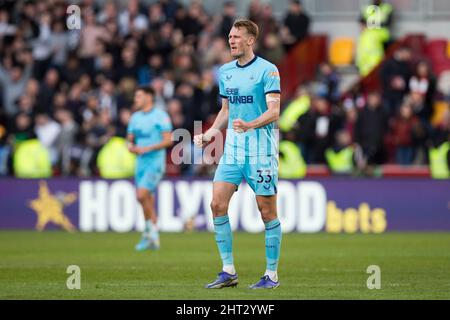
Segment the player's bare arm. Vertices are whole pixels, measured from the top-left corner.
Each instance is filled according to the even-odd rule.
[[[130,133],[128,133],[127,136],[126,141],[127,139],[127,146],[129,151],[132,152],[133,148],[135,147],[135,142],[134,144],[135,139],[134,135]]]
[[[251,129],[255,129],[266,125],[276,121],[279,119],[280,111],[280,93],[270,93],[266,95],[267,111],[265,112],[259,117],[252,121],[246,122],[240,119],[233,120],[233,129],[238,132],[244,132]]]
[[[195,144],[200,147],[204,146],[211,141],[212,137],[219,131],[227,127],[228,122],[229,112],[228,99],[222,97],[222,107],[217,116],[212,126],[204,133],[194,136],[193,140]]]
[[[135,146],[133,147],[131,152],[140,155],[153,151],[155,151],[161,149],[168,148],[172,146],[173,142],[171,138],[171,133],[172,132],[168,131],[162,133],[162,140],[160,143],[143,147],[139,147]]]

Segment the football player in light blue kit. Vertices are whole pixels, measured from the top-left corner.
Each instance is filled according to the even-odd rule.
[[[197,146],[203,146],[210,142],[213,136],[228,125],[225,149],[214,177],[212,208],[216,242],[224,265],[216,280],[206,286],[206,288],[220,288],[238,285],[238,276],[234,267],[232,251],[232,234],[228,214],[229,201],[243,178],[255,192],[258,208],[265,226],[266,270],[263,277],[249,288],[256,289],[275,288],[279,285],[277,271],[281,242],[281,226],[277,216],[276,199],[278,175],[278,139],[274,122],[278,121],[280,110],[280,77],[276,66],[264,59],[255,55],[252,48],[258,36],[258,27],[251,20],[239,20],[234,23],[229,35],[230,54],[237,59],[222,66],[219,71],[219,84],[222,101],[222,108],[211,128],[203,134],[194,137],[194,141]]]
[[[134,104],[139,110],[132,115],[127,130],[128,133],[127,138],[129,151],[138,155],[137,159],[135,175],[135,181],[137,192],[137,198],[142,206],[145,220],[145,227],[141,241],[134,247],[138,251],[142,251],[148,249],[159,249],[160,243],[155,206],[154,193],[165,171],[166,151],[164,150],[172,145],[171,137],[172,125],[169,117],[167,113],[159,108],[155,108],[153,104],[154,90],[149,87],[141,87],[136,90],[134,98]]]

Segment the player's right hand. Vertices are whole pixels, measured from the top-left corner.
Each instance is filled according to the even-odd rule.
[[[194,144],[198,147],[204,147],[207,143],[211,141],[211,138],[204,134],[198,134],[200,135],[195,135],[193,139]]]
[[[134,153],[134,149],[135,147],[134,143],[128,142],[127,143],[127,147],[129,152]]]

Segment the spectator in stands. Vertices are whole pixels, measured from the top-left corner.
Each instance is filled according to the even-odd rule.
[[[228,41],[228,35],[236,18],[236,7],[233,1],[226,1],[223,6],[223,12],[219,26],[218,31],[218,35],[220,36],[227,41]]]
[[[175,17],[177,10],[181,5],[180,5],[178,0],[159,0],[159,2],[162,6],[164,13],[165,16],[168,21],[172,21]]]
[[[450,178],[450,111],[447,110],[443,116],[442,119],[438,125],[433,131],[431,142],[429,149],[429,160],[432,178],[433,176],[435,178],[446,179]]]
[[[61,126],[57,122],[52,119],[45,113],[37,113],[35,120],[35,127],[34,129],[37,137],[43,146],[48,150],[50,157],[51,164],[54,165],[59,161],[59,155],[57,147],[58,139],[61,132]]]
[[[12,143],[13,147],[17,146],[20,142],[31,139],[37,137],[33,129],[33,118],[25,113],[18,113],[15,117],[14,125],[11,133],[10,140]]]
[[[115,94],[115,90],[114,83],[110,80],[104,80],[100,87],[100,89],[97,94],[99,102],[99,109],[102,113],[104,111],[108,113],[112,120],[114,120],[117,118],[118,114],[117,98]]]
[[[44,81],[41,85],[39,89],[39,94],[37,98],[37,108],[39,112],[43,112],[49,114],[53,114],[53,100],[54,96],[57,92],[60,84],[58,71],[53,67],[46,72]]]
[[[121,12],[118,18],[120,34],[124,37],[134,33],[139,33],[144,31],[148,29],[148,20],[146,16],[140,12],[140,5],[139,0],[130,0],[127,5],[127,9]]]
[[[303,128],[306,140],[305,142],[306,156],[305,161],[308,163],[313,163],[320,164],[325,163],[324,153],[326,148],[332,144],[333,138],[337,128],[337,122],[331,113],[331,109],[329,104],[325,98],[321,96],[317,96],[312,99],[312,107],[305,116],[300,117],[300,121],[304,121]]]
[[[99,58],[99,63],[97,67],[96,66],[95,77],[96,83],[100,83],[101,82],[100,78],[113,80],[118,78],[116,75],[116,70],[114,67],[114,63],[113,56],[109,53],[103,53]],[[82,73],[82,70],[79,71]]]
[[[436,80],[435,76],[431,72],[428,63],[424,61],[420,61],[415,68],[415,72],[409,81],[409,90],[411,94],[418,94],[424,98],[425,108],[431,112],[433,107],[434,100],[434,96],[436,92]],[[426,115],[430,117],[430,114]]]
[[[74,45],[76,45],[76,42],[71,41],[69,34],[66,32],[64,22],[60,20],[52,21],[52,32],[50,36],[51,47],[52,55],[52,64],[60,69],[64,66],[67,60],[70,49],[74,49]]]
[[[114,129],[111,124],[111,119],[107,111],[102,111],[102,112],[94,111],[90,120],[83,128],[85,135],[85,147],[81,159],[81,170],[80,175],[89,176],[96,173],[96,158],[101,148],[109,139],[114,133]]]
[[[7,165],[10,154],[11,148],[9,144],[8,137],[8,121],[7,117],[3,114],[0,113],[0,176],[3,176],[8,174],[8,167]]]
[[[24,94],[29,96],[33,98],[34,99],[36,99],[39,93],[39,83],[36,79],[32,78],[30,78],[26,85],[25,92]]]
[[[429,121],[432,113],[432,107],[426,103],[426,96],[419,92],[415,91],[406,96],[404,100],[408,102],[410,104],[415,115],[417,115],[424,125],[429,126],[431,125]]]
[[[329,63],[325,62],[319,66],[318,74],[316,80],[317,84],[319,85],[318,89],[321,95],[325,97],[329,103],[333,104],[336,103],[339,97],[339,78],[337,73]]]
[[[108,23],[112,22],[116,23],[118,20],[118,11],[117,6],[114,0],[110,0],[106,1],[101,11],[97,16],[97,20],[100,25],[105,25]]]
[[[161,27],[166,20],[166,18],[164,15],[163,9],[160,3],[156,2],[151,4],[148,9],[148,26],[150,30],[160,30]]]
[[[260,0],[251,0],[248,7],[248,13],[247,15],[250,20],[254,22],[255,22],[258,26],[260,21],[262,13],[262,4]]]
[[[50,64],[52,57],[52,32],[51,27],[52,19],[50,14],[46,12],[40,17],[39,26],[39,35],[32,43],[33,51],[34,67],[33,76],[39,80],[41,80],[45,74]]]
[[[358,163],[360,168],[370,174],[373,165],[378,165],[382,164],[385,158],[385,152],[383,142],[384,136],[387,131],[387,118],[382,106],[380,94],[376,92],[372,92],[368,95],[366,107],[359,112],[355,128],[355,141],[360,154]]]
[[[79,55],[81,63],[83,67],[88,73],[92,75],[94,71],[94,63],[96,43],[99,39],[107,40],[109,33],[106,32],[105,27],[96,24],[95,17],[94,13],[92,9],[87,8],[82,11],[83,15],[83,27],[81,30],[79,50]]]
[[[185,118],[185,126],[184,128],[192,132],[194,125],[194,120],[201,120],[202,114],[201,116],[201,111],[197,104],[195,100],[194,93],[194,89],[192,85],[186,82],[182,82],[177,88],[175,93],[175,97],[181,102],[182,106],[183,113]]]
[[[259,55],[275,64],[277,64],[281,62],[285,54],[284,47],[277,33],[268,33],[264,38],[259,51]]]
[[[117,120],[116,128],[115,132],[115,136],[126,138],[127,134],[127,130],[128,124],[132,114],[130,109],[126,108],[122,108],[119,112],[119,116]]]
[[[415,150],[414,145],[415,139],[421,130],[420,126],[421,126],[420,122],[417,116],[415,116],[409,103],[405,102],[400,107],[398,115],[391,121],[391,136],[396,149],[396,163],[403,165],[407,165],[412,164],[415,154]]]
[[[306,38],[309,32],[310,21],[309,17],[304,10],[302,3],[298,0],[291,0],[289,6],[288,12],[284,19],[284,26],[282,27],[281,34],[283,39],[283,43],[287,51]]]
[[[72,171],[71,164],[70,160],[73,146],[75,144],[76,138],[79,128],[78,124],[75,121],[72,112],[66,109],[58,109],[55,113],[55,118],[60,125],[61,131],[59,135],[57,140],[56,145],[57,150],[60,161],[61,170],[63,175],[69,175]]]
[[[181,21],[183,28],[181,29],[185,38],[185,41],[190,44],[196,46],[199,35],[203,28],[202,20],[204,12],[200,2],[196,1],[191,1],[188,10],[180,17],[182,17]]]
[[[174,129],[184,128],[186,124],[185,121],[185,117],[183,111],[183,107],[180,100],[178,99],[172,98],[174,99],[169,100],[167,104],[167,111],[171,119],[173,126]]]
[[[267,36],[271,34],[278,34],[279,30],[279,26],[273,14],[273,9],[271,4],[267,3],[262,5],[261,15],[260,15],[258,23],[259,31],[258,48],[264,48],[264,42]]]
[[[434,128],[431,141],[433,146],[437,147],[446,142],[450,142],[450,111],[447,110],[443,116],[442,119],[436,127]]]
[[[130,47],[126,47],[122,49],[121,59],[122,63],[117,70],[116,74],[116,78],[115,81],[118,81],[119,79],[128,78],[136,79],[138,75],[138,70],[139,70],[136,59],[136,53],[134,49]]]
[[[36,107],[35,109],[35,100],[33,96],[31,96],[24,94],[19,99],[18,106],[19,112],[24,113],[33,118]]]
[[[347,132],[349,134],[351,141],[355,141],[355,129],[358,115],[357,111],[355,107],[352,106],[350,107],[345,108],[345,116],[344,121],[342,126],[342,130]]]
[[[10,18],[9,14],[7,10],[2,9],[1,11],[0,9],[0,37],[9,36],[11,36],[15,34],[17,30],[17,27],[13,24],[10,23]]]
[[[354,153],[351,136],[348,131],[344,130],[338,130],[335,135],[335,141],[330,147],[325,150],[325,156],[328,165],[333,174],[350,174],[353,172],[354,160]]]
[[[20,64],[11,64],[7,69],[3,64],[7,58],[4,58],[0,63],[0,86],[2,87],[3,95],[3,106],[5,110],[6,115],[10,117],[17,113],[18,109],[15,103],[24,91],[27,83],[31,76],[33,63],[32,57],[30,53],[26,53],[25,58],[26,65]]]
[[[214,78],[214,73],[212,69],[207,69],[202,72],[200,81],[194,90],[194,94],[198,103],[202,121],[210,123],[212,126],[212,122],[219,111],[220,105],[219,100],[219,88]]]
[[[402,102],[405,95],[408,91],[408,86],[411,75],[411,68],[410,64],[411,58],[411,52],[409,48],[405,47],[401,47],[394,52],[394,56],[383,64],[380,74],[383,87],[383,106],[386,112],[391,116],[397,113],[398,108]]]
[[[384,42],[386,42],[388,38],[388,34],[382,30],[368,27],[365,21],[361,19],[360,24],[361,32],[358,39],[356,55],[356,64],[362,77],[366,76],[383,60],[384,54]]]
[[[382,0],[373,0],[371,4],[363,7],[361,14],[361,20],[368,26],[375,30],[377,30],[381,33],[385,34],[386,38],[384,42],[386,48],[389,45],[391,37],[390,31],[391,29],[393,17],[393,6],[389,3]],[[375,5],[378,9],[374,9]]]
[[[71,86],[80,79],[82,75],[86,73],[86,69],[85,68],[81,63],[81,59],[74,55],[69,55],[67,63],[60,69],[62,69],[61,73],[62,79],[65,82],[70,86]]]

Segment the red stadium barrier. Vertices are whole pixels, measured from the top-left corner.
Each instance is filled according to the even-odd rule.
[[[316,34],[309,36],[289,51],[284,60],[277,66],[282,76],[281,79],[281,87],[283,92],[282,97],[283,101],[289,100],[295,92],[299,85],[307,81],[313,80],[316,74],[317,66],[321,63],[327,60],[328,35],[322,34]]]
[[[380,172],[382,177],[389,177],[412,178],[431,178],[429,167],[422,165],[417,165],[405,166],[393,164],[389,164],[380,166]],[[310,165],[308,167],[306,177],[310,178],[329,177],[333,176],[329,169],[326,165]]]

